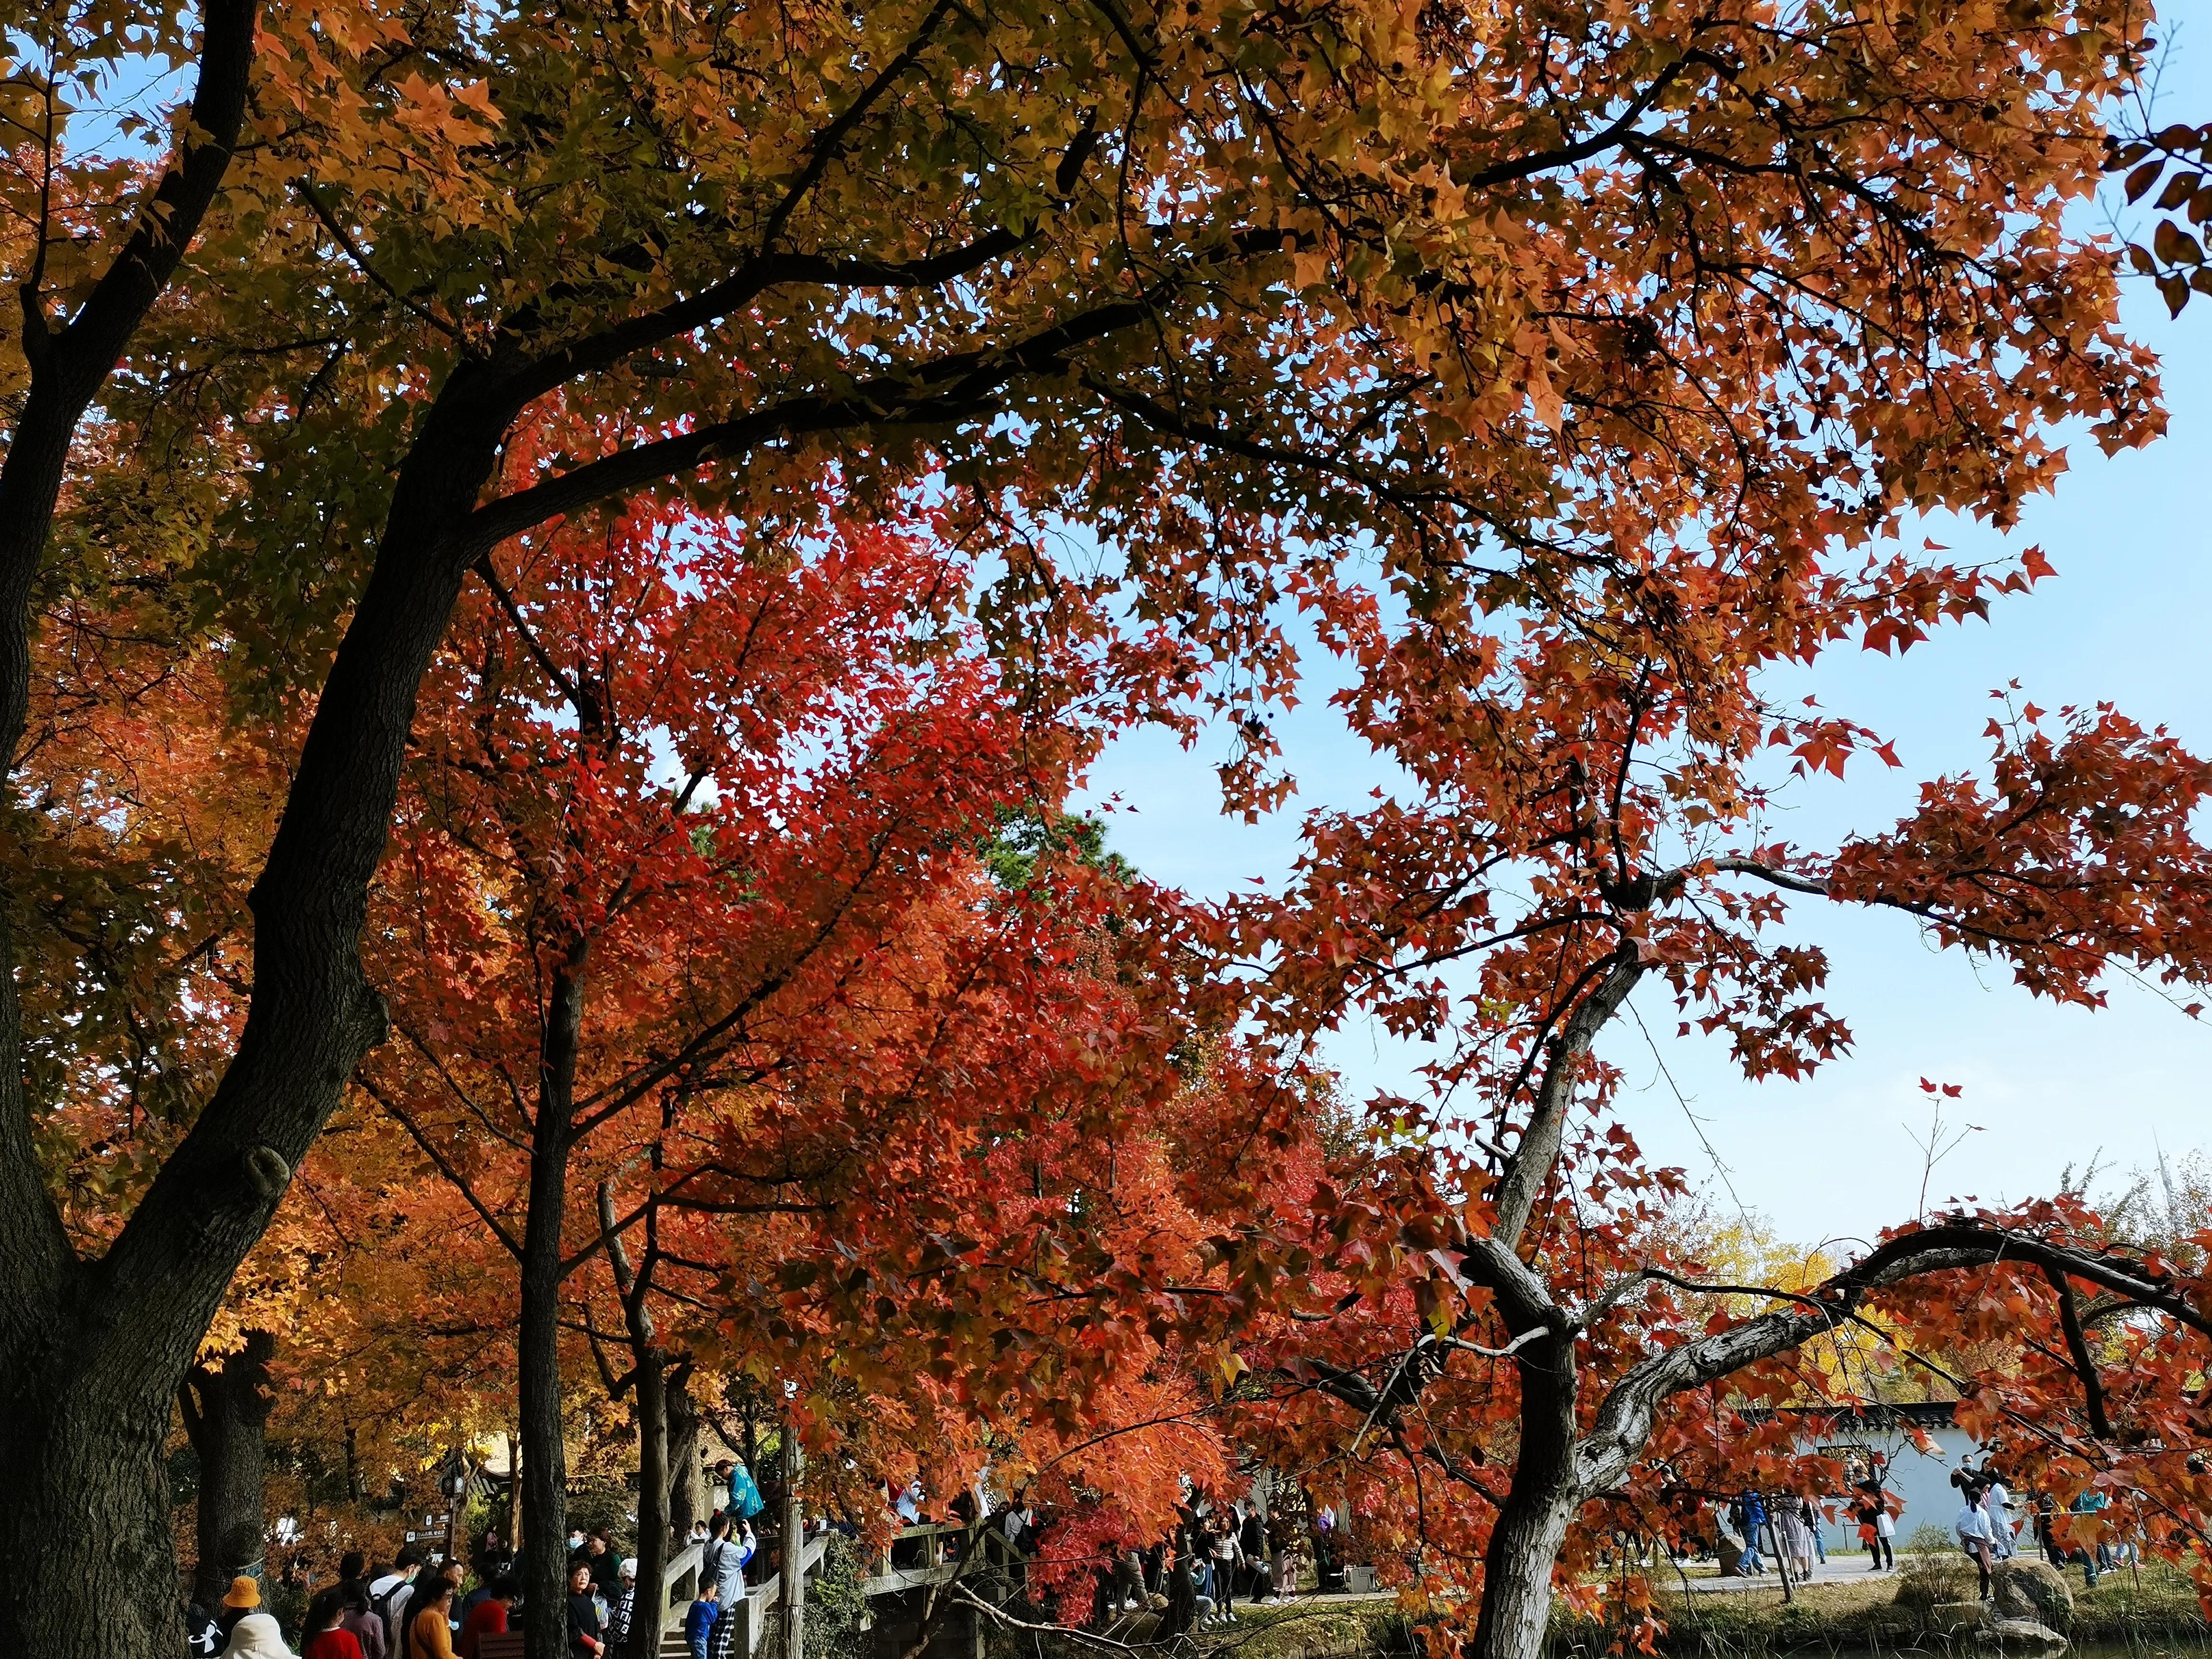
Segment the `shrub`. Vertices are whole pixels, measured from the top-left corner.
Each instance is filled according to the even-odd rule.
[[[1948,1536],[1932,1525],[1924,1525],[1915,1531],[1900,1553],[1901,1564],[1895,1601],[1899,1606],[1921,1613],[1938,1604],[1977,1600],[1979,1577],[1973,1565]]]
[[[860,1659],[868,1650],[869,1639],[864,1626],[866,1607],[860,1548],[841,1534],[832,1534],[819,1568],[808,1582],[803,1642],[805,1659]]]

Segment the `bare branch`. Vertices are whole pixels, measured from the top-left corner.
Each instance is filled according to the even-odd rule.
[[[408,1114],[365,1076],[355,1079],[392,1119],[401,1126],[449,1182],[459,1191],[505,1248],[520,1261],[522,1255],[521,1246],[495,1214],[480,1199],[473,1187],[437,1146],[430,1140]]]

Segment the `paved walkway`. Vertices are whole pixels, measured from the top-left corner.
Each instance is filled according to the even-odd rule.
[[[1723,1577],[1706,1568],[1705,1576],[1699,1576],[1693,1566],[1686,1580],[1692,1595],[1726,1594],[1762,1590],[1779,1592],[1783,1583],[1778,1571],[1747,1577]],[[1812,1583],[1856,1583],[1871,1580],[1894,1580],[1895,1569],[1875,1572],[1869,1571],[1868,1556],[1862,1553],[1835,1554],[1826,1563],[1815,1562]],[[1670,1571],[1657,1577],[1656,1582],[1679,1591],[1685,1581]],[[1793,1584],[1808,1582],[1793,1579]]]

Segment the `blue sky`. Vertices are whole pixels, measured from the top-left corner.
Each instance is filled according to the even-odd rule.
[[[2104,1011],[2062,1010],[2031,999],[2001,971],[1930,947],[1905,919],[1816,907],[1799,912],[1797,934],[1825,945],[1832,958],[1829,1001],[1855,1028],[1856,1049],[1803,1083],[1746,1084],[1717,1042],[1673,1036],[1677,1020],[1661,991],[1638,994],[1650,1042],[1633,1023],[1616,1024],[1601,1051],[1628,1076],[1625,1116],[1649,1153],[1707,1184],[1723,1209],[1740,1200],[1798,1243],[1866,1237],[1914,1212],[1923,1183],[1929,1114],[1916,1083],[1923,1076],[1965,1086],[1951,1118],[1977,1127],[1934,1169],[1928,1195],[2017,1199],[2052,1188],[2063,1169],[2098,1158],[2121,1169],[2212,1146],[2212,1020],[2196,1024],[2150,990],[2115,981]],[[2163,355],[2170,434],[2149,449],[2107,459],[2082,442],[2054,495],[2033,503],[2012,547],[2040,544],[2058,571],[2034,592],[1894,659],[1844,652],[1825,658],[1802,689],[1893,738],[1903,770],[1853,767],[1848,781],[1802,790],[1779,831],[1810,846],[1885,826],[1910,805],[1918,780],[1984,762],[1990,690],[2015,678],[2045,708],[2108,699],[2145,724],[2165,724],[2199,753],[2212,752],[2212,568],[2203,523],[2212,461],[2212,300],[2172,320],[2148,287],[2130,294],[2130,326]],[[1212,769],[1224,751],[1218,740],[1186,753],[1158,732],[1134,733],[1110,750],[1093,773],[1092,799],[1121,801],[1109,817],[1112,843],[1152,878],[1218,896],[1252,877],[1279,878],[1293,855],[1299,811],[1316,805],[1355,805],[1388,776],[1380,763],[1342,729],[1315,697],[1280,724],[1300,793],[1285,811],[1252,827],[1223,817]],[[1353,1089],[1404,1083],[1420,1054],[1359,1026],[1338,1035],[1328,1053]],[[2212,39],[2171,54],[2161,119],[2212,116]],[[1960,550],[1996,550],[2001,539],[1975,526],[1933,524],[1936,539]]]

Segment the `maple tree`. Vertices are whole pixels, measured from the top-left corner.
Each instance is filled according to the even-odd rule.
[[[1869,1361],[1930,1370],[1962,1394],[1961,1422],[1984,1437],[2002,1427],[2009,1469],[2065,1499],[2090,1484],[2139,1483],[2163,1507],[2149,1542],[2181,1557],[2206,1494],[2197,1393],[2212,1328],[2212,1283],[2148,1240],[2116,1237],[2078,1198],[1911,1218],[1824,1270],[1733,1279],[1677,1227],[1683,1178],[1643,1158],[1601,1043],[1644,986],[1728,1048],[1747,1078],[1802,1078],[1848,1045],[1848,1023],[1824,1001],[1825,955],[1785,933],[1808,902],[1895,911],[1938,944],[2001,963],[2030,994],[2094,1006],[2107,975],[2130,970],[2192,991],[2212,981],[2212,852],[2196,831],[2212,766],[2106,706],[2047,713],[2005,693],[1987,772],[1932,779],[1895,828],[1818,851],[1788,845],[1769,827],[1796,777],[1896,759],[1879,734],[1814,705],[1777,704],[1764,689],[1772,667],[1852,646],[1885,653],[2033,583],[2042,556],[1973,567],[1893,557],[1778,561],[1764,543],[1719,535],[1650,550],[1646,572],[1589,585],[1555,613],[1399,617],[1364,588],[1315,591],[1322,637],[1355,666],[1344,714],[1409,781],[1368,811],[1315,812],[1291,883],[1222,906],[1211,947],[1245,974],[1256,1012],[1279,1041],[1299,1044],[1358,1009],[1436,1049],[1414,1094],[1376,1101],[1374,1145],[1333,1170],[1312,1216],[1312,1283],[1256,1322],[1253,1358],[1316,1409],[1252,1423],[1303,1467],[1325,1462],[1380,1539],[1420,1551],[1423,1591],[1457,1607],[1484,1659],[1537,1653],[1558,1585],[1586,1608],[1601,1592],[1590,1570],[1614,1528],[1692,1536],[1703,1503],[1757,1480],[1837,1495],[1842,1468],[1798,1454],[1790,1420],[1747,1425],[1740,1408],[1782,1403],[1844,1407],[1874,1396]],[[1975,1374],[1949,1372],[1940,1357],[1964,1347],[1982,1358]]]
[[[1042,876],[1051,844],[1012,854],[1030,878],[1009,889],[984,874],[1002,823],[1064,793],[1098,738],[1097,692],[1081,720],[1006,684],[975,628],[951,608],[971,585],[966,561],[939,538],[829,521],[816,547],[782,554],[667,502],[639,504],[604,526],[576,521],[488,559],[427,678],[391,854],[370,910],[369,967],[388,995],[395,1040],[368,1058],[357,1083],[453,1184],[517,1265],[526,1536],[558,1538],[566,1529],[562,1328],[580,1327],[610,1395],[634,1401],[640,1454],[639,1576],[658,1583],[668,1540],[668,1389],[720,1346],[711,1310],[732,1297],[720,1275],[793,1268],[806,1243],[861,1282],[914,1270],[914,1255],[1012,1206],[960,1168],[994,1140],[1021,1146],[998,1179],[1045,1183],[1045,1128],[1056,1118],[1080,1127],[1054,1155],[1075,1158],[1180,1085],[1164,1009],[1116,988],[1093,969],[1096,898]],[[815,1340],[851,1370],[862,1331],[913,1328],[920,1304],[885,1290]],[[528,1553],[543,1639],[562,1640],[559,1554]],[[733,1257],[730,1217],[790,1215],[797,1234],[751,1238]],[[787,1386],[825,1362],[761,1343]],[[1017,1321],[963,1315],[998,1358]],[[1052,683],[1090,685],[1090,676],[1040,654],[1025,665]],[[611,1299],[563,1291],[605,1262]],[[644,1620],[632,1646],[657,1652],[659,1632]],[[927,1188],[891,1201],[927,1160]],[[1042,1043],[1030,1024],[1048,1018],[1062,1036]]]
[[[1589,589],[1648,582],[1651,609],[1706,604],[1703,573],[1650,562],[1654,543],[1699,525],[1764,560],[1782,596],[1822,548],[1884,532],[1905,506],[2009,513],[2055,469],[2046,423],[2075,416],[2113,445],[2159,426],[2150,357],[2115,330],[2110,251],[2069,234],[2064,210],[2095,183],[2106,100],[2141,73],[2142,17],[2102,1],[1949,15],[1532,4],[1491,9],[1200,0],[1194,9],[902,4],[870,10],[599,7],[510,14],[403,5],[113,4],[19,29],[6,115],[25,143],[8,174],[24,376],[0,477],[0,740],[20,770],[60,526],[181,456],[225,458],[189,530],[126,521],[94,557],[149,556],[157,532],[185,543],[173,587],[243,723],[310,708],[251,874],[251,953],[169,1139],[110,1235],[88,1244],[63,1225],[35,1138],[82,1085],[33,1081],[21,1061],[61,1030],[0,975],[0,1384],[23,1427],[1,1451],[0,1547],[25,1566],[21,1595],[0,1609],[0,1645],[56,1655],[166,1652],[176,1639],[155,1452],[209,1322],[386,1018],[361,949],[422,679],[481,564],[515,538],[645,489],[685,492],[768,544],[811,521],[825,486],[867,511],[936,489],[945,536],[994,550],[979,616],[1003,661],[1053,663],[1033,642],[1097,626],[1091,599],[1118,587],[1139,627],[1101,647],[1175,719],[1188,695],[1227,703],[1247,745],[1228,772],[1241,802],[1276,799],[1263,708],[1294,673],[1270,607],[1348,561],[1379,560],[1421,614],[1448,621],[1486,603],[1571,615]],[[70,98],[132,52],[196,58],[193,101],[151,122],[173,153],[142,171],[64,142]],[[53,811],[12,776],[6,956],[21,968]],[[501,455],[556,393],[577,438],[517,477]]]

